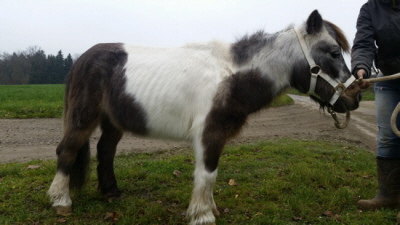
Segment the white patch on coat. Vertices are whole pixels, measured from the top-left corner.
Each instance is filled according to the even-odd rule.
[[[198,126],[203,125],[206,115],[211,109],[213,98],[218,88],[218,86],[224,78],[231,75],[234,69],[229,51],[230,44],[213,41],[213,42],[202,44],[192,44],[181,47],[173,48],[156,48],[129,46],[125,45],[124,47],[128,54],[128,60],[126,66],[126,92],[139,102],[145,112],[147,121],[147,128],[151,137],[156,137],[191,140],[193,135],[193,131]]]

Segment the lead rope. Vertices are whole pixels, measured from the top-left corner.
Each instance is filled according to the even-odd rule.
[[[400,111],[400,101],[397,106],[395,108],[391,116],[391,127],[394,133],[399,137],[400,137],[400,132],[396,125],[397,119],[397,117]],[[364,79],[362,80],[369,82],[369,83],[373,83],[378,82],[391,80],[398,79],[400,78],[400,73],[395,73],[397,74],[393,74],[393,75],[376,78],[372,78]],[[359,80],[356,81],[360,82]]]
[[[335,127],[339,129],[343,129],[346,128],[350,120],[350,111],[346,112],[346,118],[344,122],[342,124],[339,120],[336,113],[335,113],[331,107],[329,107],[328,110],[332,117],[335,122],[334,123]],[[391,127],[393,131],[396,135],[400,137],[400,132],[396,125],[397,119],[397,117],[400,111],[400,101],[397,106],[395,108],[392,114],[391,119]],[[368,81],[366,82],[373,83],[378,82],[391,80],[400,79],[400,73],[397,73],[392,75],[383,77],[363,79],[363,81]],[[356,80],[356,82],[360,82],[360,80]]]
[[[334,123],[335,127],[339,129],[343,129],[346,128],[350,120],[350,113],[348,110],[346,113],[346,120],[342,123],[341,124],[338,118],[337,119],[337,114],[335,113],[331,107],[330,108],[329,106],[328,111],[331,115],[335,122]]]

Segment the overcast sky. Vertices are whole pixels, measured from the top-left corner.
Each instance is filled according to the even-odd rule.
[[[60,0],[0,0],[0,53],[6,52],[11,53],[25,50],[30,46],[38,46],[48,54],[56,54],[60,49],[65,54],[69,53],[73,55],[80,54],[96,43],[113,42],[121,42],[142,45],[166,47],[171,46],[178,46],[191,42],[201,42],[215,39],[230,42],[246,33],[250,33],[262,29],[268,33],[272,33],[283,29],[291,24],[298,25],[306,20],[308,16],[314,9],[318,9],[324,19],[329,20],[343,29],[350,42],[353,42],[357,17],[361,6],[367,1],[365,0],[202,0]]]

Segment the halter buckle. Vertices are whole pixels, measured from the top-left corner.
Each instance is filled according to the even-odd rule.
[[[343,83],[339,83],[334,89],[336,90],[334,91],[337,91],[341,93],[342,92],[346,90],[347,88]]]

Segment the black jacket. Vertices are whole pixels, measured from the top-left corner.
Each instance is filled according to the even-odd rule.
[[[372,62],[375,60],[375,64],[385,76],[400,72],[400,0],[368,0],[361,8],[357,23],[357,31],[352,49],[351,60],[352,73],[355,74],[361,67],[367,71],[367,77],[369,77],[371,73]]]

